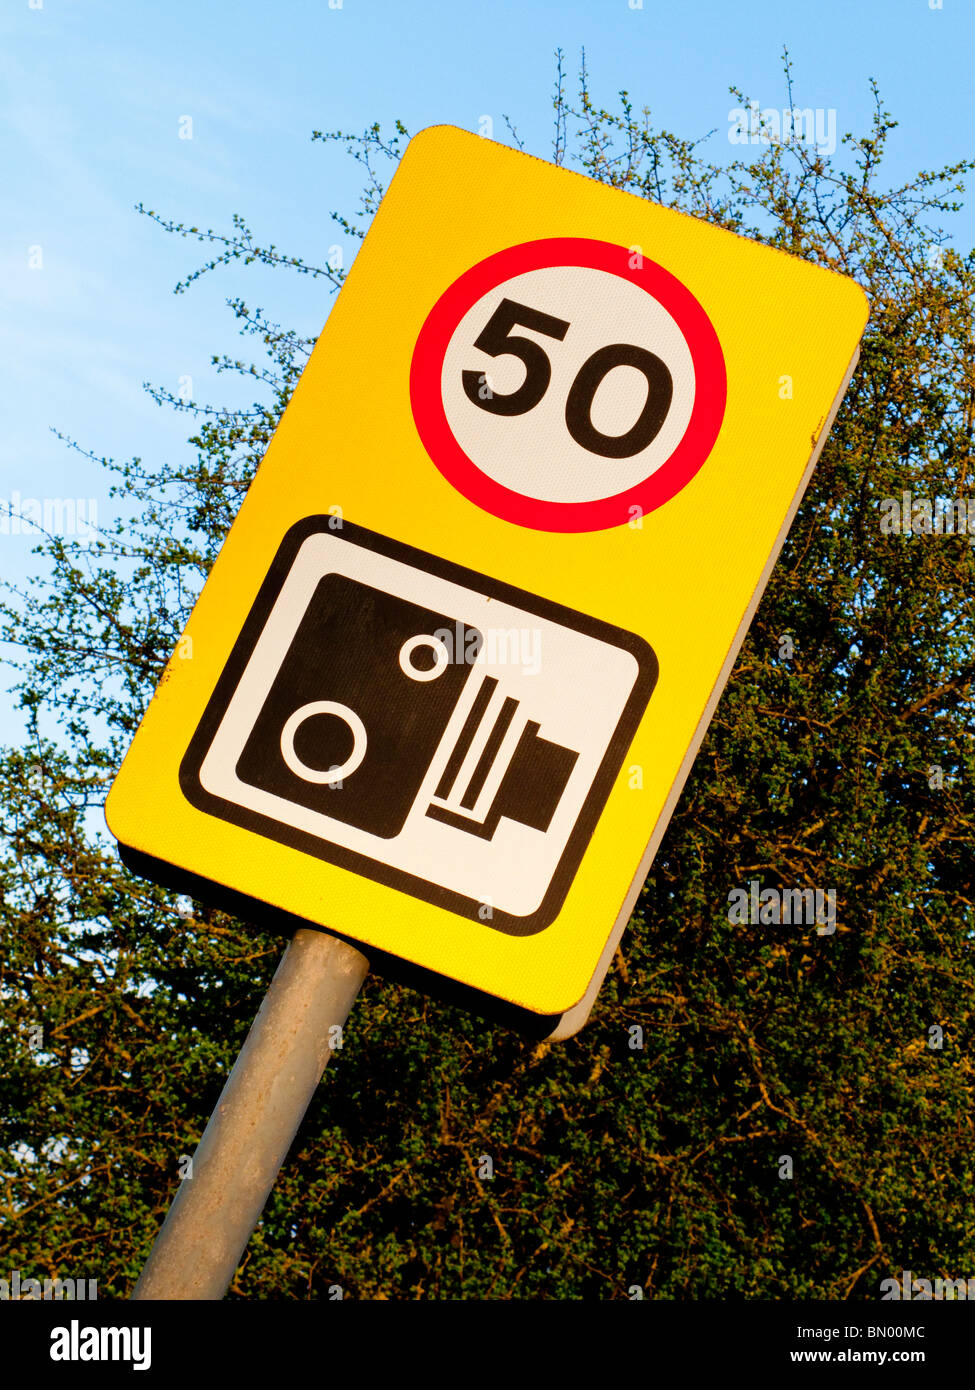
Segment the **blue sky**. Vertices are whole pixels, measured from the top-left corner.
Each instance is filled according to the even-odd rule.
[[[333,302],[325,282],[257,270],[223,270],[174,297],[173,284],[201,261],[202,248],[167,235],[132,209],[140,201],[168,217],[222,230],[241,212],[259,237],[319,264],[333,243],[353,249],[328,219],[332,211],[354,212],[361,180],[341,149],[310,142],[312,129],[356,130],[401,118],[411,131],[442,122],[476,130],[486,114],[503,140],[506,113],[530,151],[549,154],[555,48],[563,47],[571,79],[585,45],[594,96],[607,105],[622,86],[662,124],[684,136],[712,135],[714,159],[727,158],[731,83],[770,107],[786,105],[779,54],[786,43],[793,58],[797,105],[836,109],[839,129],[865,130],[871,108],[871,76],[900,125],[892,141],[892,178],[975,154],[968,97],[975,40],[975,4],[966,0],[827,0],[811,5],[715,0],[563,0],[318,0],[271,3],[169,0],[9,0],[0,17],[3,163],[0,274],[2,293],[0,496],[96,497],[100,521],[110,519],[111,506],[102,472],[66,450],[49,431],[55,426],[98,454],[175,461],[187,449],[188,420],[154,405],[141,387],[148,380],[177,391],[181,377],[192,376],[196,396],[224,404],[233,388],[208,367],[213,352],[238,353],[240,342],[224,299],[239,293],[285,323],[315,334]],[[0,536],[0,574],[20,580],[36,564],[25,537]],[[975,244],[975,217],[970,210],[952,224],[953,242],[962,251]],[[0,693],[0,740],[18,736],[10,699]],[[193,139],[178,138],[185,116],[192,117]]]

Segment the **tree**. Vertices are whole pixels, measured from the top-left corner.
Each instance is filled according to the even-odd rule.
[[[975,565],[969,536],[935,534],[922,505],[911,535],[883,529],[895,499],[962,498],[973,492],[973,257],[950,250],[942,219],[956,212],[968,161],[886,188],[880,169],[895,126],[877,94],[869,133],[845,136],[836,156],[762,132],[728,165],[710,163],[701,144],[657,128],[625,91],[612,111],[595,104],[583,65],[576,97],[567,97],[560,55],[554,98],[554,161],[859,279],[873,304],[859,366],[588,1028],[566,1045],[535,1043],[371,976],[232,1285],[235,1296],[397,1298],[876,1297],[882,1277],[968,1275],[975,1242],[972,1123],[973,584]],[[52,535],[40,540],[38,578],[4,602],[2,636],[19,650],[17,691],[30,736],[0,763],[0,911],[7,1061],[0,1087],[4,1188],[0,1264],[41,1276],[97,1277],[103,1294],[128,1292],[282,950],[281,939],[126,874],[92,820],[309,352],[310,343],[234,297],[229,304],[263,361],[215,359],[219,367],[254,379],[261,396],[248,411],[155,397],[194,416],[193,458],[159,468],[98,458],[131,515],[84,548]],[[757,880],[764,887],[831,885],[838,895],[836,932],[729,921],[729,892]],[[226,236],[148,214],[171,232],[206,244],[209,257],[179,288],[218,268],[261,262],[339,285],[343,273],[257,245],[240,217]],[[314,140],[342,141],[366,174],[361,208],[344,230],[361,237],[408,135],[400,123],[391,136],[315,132]]]

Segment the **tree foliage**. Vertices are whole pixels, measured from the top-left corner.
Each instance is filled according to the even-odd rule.
[[[968,536],[883,533],[882,498],[974,496],[973,257],[950,250],[946,228],[970,165],[957,164],[889,187],[882,166],[896,126],[878,97],[867,134],[845,136],[833,157],[804,142],[759,141],[711,163],[707,143],[662,131],[625,91],[611,110],[595,103],[584,66],[570,98],[559,57],[552,158],[606,182],[857,278],[873,304],[859,366],[588,1027],[568,1044],[537,1043],[371,976],[235,1278],[233,1296],[395,1298],[626,1298],[637,1285],[647,1297],[876,1297],[882,1277],[975,1274],[972,1012],[975,552]],[[87,548],[53,535],[40,540],[36,579],[5,598],[0,635],[15,646],[17,695],[28,734],[0,760],[0,959],[5,1045],[0,1090],[1,1266],[41,1277],[97,1277],[102,1295],[128,1293],[281,952],[281,939],[127,874],[98,823],[104,795],[312,346],[237,296],[228,302],[258,360],[214,358],[217,367],[255,382],[251,409],[224,409],[153,393],[194,420],[189,452],[177,465],[88,458],[108,470],[120,517]],[[755,879],[764,887],[835,886],[838,929],[732,925],[727,894]],[[339,286],[344,273],[259,245],[240,217],[227,235],[147,215],[206,249],[207,260],[180,285],[257,262]],[[361,238],[408,135],[400,123],[393,132],[315,133],[315,140],[343,142],[366,176],[359,212],[336,222]]]

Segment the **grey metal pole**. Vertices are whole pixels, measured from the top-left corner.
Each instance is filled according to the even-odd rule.
[[[331,1030],[344,1024],[370,965],[357,949],[323,932],[300,929],[290,941],[192,1160],[192,1176],[184,1177],[132,1295],[135,1300],[219,1300],[225,1294],[339,1035]]]

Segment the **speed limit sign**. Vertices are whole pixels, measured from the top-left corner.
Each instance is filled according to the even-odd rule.
[[[108,797],[107,819],[132,864],[230,891],[241,901],[319,925],[546,1019],[535,1027],[566,1037],[583,1023],[629,916],[854,367],[868,306],[855,282],[705,223],[450,127],[434,127],[411,140]]]
[[[504,249],[471,268],[447,289],[424,323],[413,357],[411,379],[413,411],[419,435],[440,472],[475,504],[522,526],[551,531],[589,531],[619,525],[666,502],[696,474],[716,441],[725,409],[726,377],[720,342],[703,308],[679,280],[639,251],[588,238],[546,238]]]

